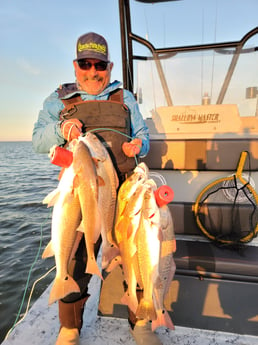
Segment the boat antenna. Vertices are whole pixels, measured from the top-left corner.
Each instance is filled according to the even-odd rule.
[[[215,56],[215,50],[213,50],[212,67],[211,83],[210,98],[211,100],[212,98],[213,89],[214,73]],[[216,5],[215,14],[215,18],[214,35],[214,43],[216,43],[217,39],[217,35],[216,37],[217,31],[217,25],[218,9],[218,1],[216,0],[215,7]]]
[[[154,78],[153,69],[153,61],[155,60],[150,60],[151,73],[152,89],[153,95],[154,109],[156,109],[156,99]],[[146,40],[150,41],[149,40],[149,29],[146,13],[146,9],[144,9],[144,14],[146,26]]]

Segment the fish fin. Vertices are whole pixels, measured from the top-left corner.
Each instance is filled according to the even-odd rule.
[[[105,186],[106,184],[104,180],[101,176],[97,175],[99,176],[97,176],[98,186],[102,187],[100,186]]]
[[[94,274],[98,275],[102,280],[104,280],[102,275],[97,264],[95,257],[91,258],[89,256],[87,260],[87,264],[86,268],[85,273]]]
[[[56,277],[53,284],[52,288],[50,292],[49,301],[49,305],[53,303],[58,300],[63,298],[71,293],[76,293],[76,292],[80,293],[80,289],[78,285],[75,281],[71,276],[67,274],[67,276],[63,279],[59,278],[61,277]]]
[[[92,157],[92,159],[94,163],[94,164],[96,167],[97,168],[99,164],[99,160],[95,157]]]
[[[136,313],[138,306],[138,301],[136,295],[130,295],[130,294],[127,289],[124,295],[123,295],[121,299],[121,303],[128,306],[130,310],[134,313]]]
[[[78,175],[75,175],[73,182],[73,188],[78,188],[80,184],[79,178]]]
[[[76,230],[77,231],[84,232],[84,228],[83,223],[82,221]]]
[[[158,310],[157,312],[157,316],[156,320],[153,320],[152,323],[152,331],[154,332],[158,327],[162,327],[162,326],[170,329],[173,330],[175,329],[175,327],[167,311],[168,310],[162,309],[164,310]]]
[[[55,255],[52,243],[52,241],[50,241],[47,245],[42,255],[42,257],[43,259],[54,256]]]
[[[50,207],[53,206],[57,201],[59,197],[60,193],[60,190],[57,188],[56,188],[45,197],[42,202],[43,204],[47,204],[49,208]]]
[[[157,316],[154,305],[153,300],[147,300],[143,298],[142,298],[138,306],[136,313],[136,317],[142,319],[154,320],[158,317]]]
[[[133,227],[132,223],[129,223],[128,227],[127,228],[127,239],[128,239],[132,236],[134,228]]]

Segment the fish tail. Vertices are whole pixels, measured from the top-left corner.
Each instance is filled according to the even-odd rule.
[[[88,257],[87,264],[86,268],[85,273],[94,274],[98,275],[103,281],[103,278],[96,261],[95,256],[91,257],[93,258]]]
[[[163,310],[161,310],[157,311],[157,316],[156,320],[153,320],[152,323],[152,331],[155,331],[158,327],[162,327],[162,326],[170,329],[173,330],[175,329],[174,325],[168,313],[164,308]]]
[[[76,292],[80,293],[80,289],[78,285],[74,279],[69,275],[67,275],[64,280],[63,278],[57,277],[55,279],[50,293],[49,300],[49,305],[53,303],[58,300],[63,298],[71,293],[76,293]]]
[[[106,272],[110,272],[119,265],[123,264],[122,263],[122,260],[120,255],[116,256],[106,268]]]
[[[42,255],[43,260],[44,259],[55,255],[52,243],[52,241],[50,241],[46,247]]]
[[[113,246],[105,246],[107,247],[103,247],[102,252],[102,268],[107,268],[107,267],[110,263],[119,253],[119,249],[117,247]]]
[[[137,312],[138,305],[138,301],[136,295],[130,294],[127,290],[121,299],[121,303],[127,305],[132,312],[135,313]]]
[[[147,299],[142,298],[136,312],[136,316],[139,318],[143,319],[154,320],[158,317],[157,316],[154,305],[153,301],[145,300]]]

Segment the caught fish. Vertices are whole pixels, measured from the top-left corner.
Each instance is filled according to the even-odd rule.
[[[154,283],[157,279],[159,274],[158,265],[159,267],[160,247],[160,239],[159,235],[160,227],[160,214],[155,198],[153,188],[149,187],[145,193],[139,227],[137,231],[136,237],[138,268],[140,276],[140,280],[143,285],[143,298],[141,299],[136,312],[136,316],[142,319],[155,320],[157,316],[153,300]]]
[[[136,253],[136,245],[135,238],[137,230],[139,226],[141,215],[144,195],[147,187],[143,184],[138,186],[135,192],[128,201],[128,202],[121,218],[117,223],[115,229],[115,233],[118,232],[120,237],[122,236],[121,240],[119,243],[119,247],[124,274],[125,280],[127,284],[127,289],[124,295],[121,300],[122,304],[127,304],[131,310],[135,313],[138,306],[138,302],[136,293],[137,279],[135,270],[135,266],[133,265],[134,257]]]
[[[153,332],[156,328],[163,326],[174,330],[174,326],[172,321],[164,305],[164,299],[168,292],[171,283],[173,279],[176,267],[173,257],[173,252],[176,250],[175,245],[175,238],[173,222],[171,214],[167,204],[159,208],[160,214],[161,236],[160,258],[159,263],[159,275],[155,283],[154,288],[154,303],[157,315],[157,319],[152,321],[152,328]]]
[[[98,202],[99,208],[102,220],[101,232],[102,240],[102,268],[106,268],[112,259],[118,255],[119,251],[114,242],[112,235],[114,224],[114,219],[117,195],[117,190],[119,183],[116,171],[110,156],[107,150],[101,141],[97,137],[94,133],[89,132],[80,140],[83,140],[89,148],[92,156],[95,161],[97,174],[102,183],[99,185]]]
[[[87,260],[86,273],[95,274],[99,275],[103,279],[95,258],[94,249],[94,245],[97,241],[100,235],[101,229],[101,219],[98,204],[98,181],[96,167],[94,163],[88,147],[80,139],[73,145],[73,163],[74,171],[76,175],[76,179],[75,183],[78,194],[82,215],[82,226],[84,231],[87,253]]]
[[[81,210],[78,195],[74,191],[74,186],[73,186],[75,175],[72,164],[69,168],[65,169],[57,189],[50,193],[42,202],[54,207],[53,210],[51,232],[51,240],[50,242],[44,251],[42,257],[44,258],[55,255],[56,269],[56,276],[51,291],[50,290],[49,304],[51,304],[55,301],[62,298],[71,293],[80,291],[79,287],[72,277],[68,274],[68,266],[71,253],[76,234],[76,230],[80,223],[81,219]]]
[[[133,174],[126,179],[121,186],[118,193],[117,202],[115,221],[116,226],[121,220],[121,218],[128,202],[139,186],[145,182],[148,177],[148,168],[146,164],[142,162],[135,168]],[[115,235],[116,235],[115,241],[117,245],[119,244],[122,239],[122,234],[121,232],[117,230]]]

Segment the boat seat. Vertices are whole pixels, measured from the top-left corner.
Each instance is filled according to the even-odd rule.
[[[181,273],[185,275],[193,275],[203,277],[224,278],[258,282],[258,247],[256,246],[246,245],[238,249],[234,249],[226,247],[220,247],[211,242],[206,242],[187,240],[177,240],[177,250],[174,256],[177,269],[177,273]]]

